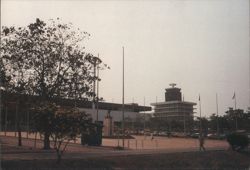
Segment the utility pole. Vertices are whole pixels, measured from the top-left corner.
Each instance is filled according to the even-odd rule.
[[[93,73],[93,97],[92,106],[93,112],[95,111],[96,107],[95,108],[96,100],[96,77],[97,79],[96,74],[96,68],[101,62],[100,58],[99,60],[99,54],[98,57],[93,56],[89,56],[93,59],[91,59],[91,65],[92,63],[94,68]],[[98,119],[95,120],[98,121]]]
[[[145,95],[144,97],[144,106],[143,110],[144,114],[144,135],[145,133],[145,124],[146,120],[145,107]]]
[[[95,95],[96,85],[95,87],[96,83],[96,61],[95,58],[93,63],[94,69],[94,75],[93,88],[93,105],[95,109]]]
[[[122,57],[123,55],[122,60],[122,130],[123,134],[122,143],[123,149],[124,147],[124,139],[125,135],[124,134],[125,130],[124,123],[124,47],[122,47],[123,49],[123,53]]]
[[[98,119],[99,115],[99,66],[97,66],[97,93],[96,108],[96,121],[98,121],[99,117]],[[99,52],[98,54],[98,60],[99,58]]]

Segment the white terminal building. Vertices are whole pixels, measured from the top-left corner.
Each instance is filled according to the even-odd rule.
[[[152,106],[154,106],[154,117],[163,120],[165,120],[170,123],[172,122],[176,122],[183,125],[185,132],[186,125],[191,123],[193,121],[194,115],[194,106],[197,104],[193,102],[184,101],[182,98],[181,88],[174,87],[177,85],[173,83],[174,84],[170,84],[171,87],[166,89],[165,96],[165,100],[166,101],[162,102],[151,103]]]

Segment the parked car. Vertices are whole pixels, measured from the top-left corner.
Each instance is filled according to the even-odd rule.
[[[219,134],[219,139],[224,140],[222,139],[226,139],[226,134]]]
[[[200,134],[198,133],[193,133],[189,136],[193,138],[198,138]]]
[[[159,132],[155,131],[153,133],[154,136],[158,136],[159,134]]]
[[[247,136],[250,144],[250,133],[247,133]]]
[[[159,136],[166,136],[166,132],[162,131],[160,133],[159,131]]]
[[[207,138],[212,139],[218,139],[218,135],[215,133],[209,133],[208,135],[207,133]]]
[[[221,139],[226,139],[226,134],[219,134],[215,133],[211,133],[207,135],[207,138],[212,139],[218,139],[223,140]]]

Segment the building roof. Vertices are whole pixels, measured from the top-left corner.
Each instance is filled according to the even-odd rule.
[[[81,108],[91,109],[93,105],[93,103],[92,101],[84,100],[64,99],[55,98],[50,100],[53,102],[54,102],[58,105],[69,107],[75,106]],[[34,102],[39,101],[39,97],[37,96],[23,95],[25,94],[19,95],[15,93],[8,93],[1,91],[2,102],[11,103],[13,103],[12,104],[16,102],[18,98],[24,101],[26,102],[24,103],[30,103]],[[130,103],[132,104],[124,104],[124,110],[127,111],[135,112],[146,111],[150,111],[153,109],[149,106],[141,106],[135,103]],[[109,110],[115,110],[117,111],[122,110],[122,104],[116,103],[102,102],[98,102],[98,109]],[[95,103],[95,106],[97,106],[97,103]]]
[[[152,106],[159,106],[169,104],[184,104],[195,105],[198,103],[183,101],[165,101],[167,102],[163,102],[151,103]]]

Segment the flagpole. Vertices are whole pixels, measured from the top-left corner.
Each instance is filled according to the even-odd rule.
[[[216,122],[217,120],[217,136],[219,133],[219,122],[218,117],[219,119],[218,110],[218,97],[216,92],[216,108],[217,118]]]
[[[200,93],[199,96],[199,101],[200,115],[200,135],[202,130],[201,116],[201,104]]]
[[[236,93],[234,98],[235,100],[235,111],[236,109]]]
[[[237,109],[236,104],[237,104],[236,99],[236,93],[234,91],[234,96],[233,96],[235,101],[234,105],[235,103],[235,110],[234,108],[235,116],[235,120],[236,122],[235,121],[236,130],[238,130],[238,123],[237,116],[237,112],[236,107]]]
[[[122,145],[124,149],[124,130],[125,132],[124,127],[124,47],[122,47],[123,49],[123,55],[122,66],[123,64],[122,77],[123,77],[122,80],[123,84],[122,82],[122,130],[123,134]]]

